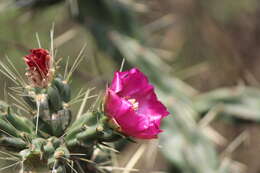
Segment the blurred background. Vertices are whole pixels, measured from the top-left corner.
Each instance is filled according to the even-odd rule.
[[[36,36],[40,39],[42,47],[50,49],[50,31],[54,26],[54,45],[57,52],[57,57],[65,59],[61,64],[60,70],[63,71],[67,56],[72,63],[85,43],[86,45],[85,58],[74,74],[72,84],[74,94],[81,88],[96,87],[94,93],[102,92],[113,76],[113,72],[119,69],[124,58],[124,71],[134,66],[139,68],[147,75],[155,86],[160,99],[168,108],[171,113],[164,121],[163,126],[164,131],[160,136],[158,140],[142,141],[124,146],[121,150],[121,154],[114,157],[114,166],[126,168],[115,172],[129,173],[129,169],[143,173],[260,173],[260,128],[259,124],[260,118],[260,48],[260,2],[256,0],[163,0],[32,0],[0,0],[0,53],[1,61],[6,61],[6,56],[10,57],[21,72],[26,72],[22,57],[28,53],[28,49],[38,47]],[[0,79],[2,91],[7,87],[13,86],[12,82],[2,75]],[[5,93],[0,91],[1,98],[13,102]],[[78,109],[76,104],[74,110]]]

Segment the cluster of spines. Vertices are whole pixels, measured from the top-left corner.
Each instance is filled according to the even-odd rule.
[[[104,114],[102,108],[97,111],[90,111],[84,114],[82,109],[78,114],[75,121],[71,123],[72,112],[69,108],[73,104],[81,100],[83,94],[87,99],[93,96],[88,96],[91,89],[84,93],[81,90],[75,98],[71,99],[71,90],[68,82],[73,72],[82,60],[83,48],[73,64],[70,70],[68,70],[68,62],[67,60],[64,76],[56,75],[56,68],[57,64],[54,63],[53,69],[51,69],[52,76],[47,86],[41,87],[26,84],[9,59],[10,66],[15,69],[15,74],[1,62],[0,66],[7,70],[8,77],[15,82],[15,78],[16,72],[19,77],[18,87],[10,88],[21,96],[22,100],[8,93],[16,101],[24,101],[23,105],[28,116],[22,116],[21,112],[12,111],[10,106],[4,103],[0,103],[0,145],[11,151],[18,153],[17,156],[22,165],[22,170],[31,170],[32,167],[45,165],[50,169],[58,173],[64,172],[71,159],[71,153],[80,152],[77,148],[85,148],[83,153],[85,158],[90,158],[93,152],[96,147],[105,146],[107,142],[112,142],[125,137],[123,134],[121,134],[109,126],[109,120]]]
[[[0,120],[0,126],[1,132],[0,145],[19,153],[19,157],[23,166],[23,170],[30,170],[32,167],[37,165],[36,160],[46,164],[48,168],[57,172],[63,172],[67,169],[66,162],[70,160],[70,153],[77,152],[77,147],[82,147],[87,149],[89,156],[85,157],[90,157],[94,150],[95,146],[101,145],[105,145],[105,142],[110,142],[115,141],[123,137],[123,135],[113,130],[108,124],[108,119],[101,110],[97,111],[90,111],[82,115],[71,124],[71,113],[68,107],[68,103],[70,102],[70,86],[59,76],[54,78],[51,84],[45,88],[26,88],[23,98],[33,111],[34,115],[32,120],[23,116],[17,114],[11,110],[10,106],[4,103],[1,103]]]
[[[33,109],[35,114],[34,119],[38,132],[38,129],[52,136],[56,136],[57,137],[62,135],[70,123],[71,119],[71,112],[68,108],[68,102],[70,101],[71,93],[69,85],[63,80],[61,76],[56,76],[53,80],[46,88],[27,88],[25,92],[27,93],[22,97],[28,105]]]

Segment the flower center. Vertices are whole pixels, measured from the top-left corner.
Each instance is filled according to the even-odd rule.
[[[139,104],[136,99],[132,98],[133,99],[128,99],[128,101],[132,104],[132,108],[136,111],[138,109],[139,105]]]

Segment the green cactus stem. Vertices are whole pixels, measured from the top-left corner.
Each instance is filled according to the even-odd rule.
[[[29,134],[34,134],[35,130],[35,127],[32,121],[28,119],[23,116],[19,116],[13,113],[11,113],[10,109],[7,110],[9,110],[7,115],[5,116],[6,120],[12,124],[17,130],[28,133]]]
[[[12,150],[12,149],[15,150],[20,150],[24,149],[29,145],[26,142],[19,138],[13,137],[2,136],[1,138],[0,136],[0,146],[3,146],[8,148]]]
[[[14,137],[21,137],[19,131],[7,121],[5,121],[3,116],[0,116],[0,134],[9,136]]]
[[[64,80],[61,76],[56,77],[53,81],[53,83],[57,88],[63,101],[67,103],[68,102],[70,101],[71,97],[71,91],[70,87],[67,82],[68,81]]]
[[[62,109],[62,102],[60,94],[56,86],[49,86],[47,92],[49,104],[51,112],[56,112],[61,109]]]

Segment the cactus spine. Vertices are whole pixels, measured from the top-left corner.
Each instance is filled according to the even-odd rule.
[[[71,90],[67,80],[57,73],[51,56],[46,49],[33,49],[31,54],[25,57],[28,68],[27,76],[29,80],[29,85],[22,85],[21,95],[23,96],[18,95],[30,109],[28,114],[21,114],[21,111],[16,111],[5,102],[0,101],[0,146],[17,154],[22,166],[21,167],[22,171],[34,171],[41,167],[47,167],[51,172],[63,173],[72,168],[76,171],[83,168],[88,171],[90,163],[82,162],[82,160],[89,160],[92,156],[94,149],[107,142],[111,142],[116,141],[122,137],[119,133],[115,131],[109,126],[108,119],[104,114],[102,108],[93,112],[89,111],[79,116],[80,117],[72,122],[72,117],[74,113],[70,110]],[[95,165],[92,162],[91,171],[99,172]],[[75,68],[80,60],[78,57],[72,67]],[[38,56],[46,61],[43,65]],[[76,161],[81,163],[78,165],[72,165]],[[78,157],[72,153],[80,153]],[[73,68],[69,74],[70,76],[73,70]]]

